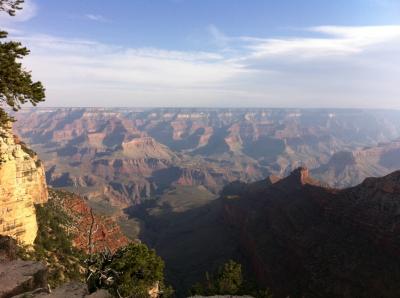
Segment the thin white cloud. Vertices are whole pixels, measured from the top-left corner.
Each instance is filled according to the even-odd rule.
[[[85,14],[85,18],[92,21],[101,22],[109,22],[109,20],[103,16],[98,14]]]
[[[400,26],[376,26],[354,27],[322,26],[308,29],[310,31],[326,35],[322,37],[303,38],[299,37],[292,38],[270,39],[259,39],[243,38],[253,43],[249,47],[253,52],[253,56],[264,57],[279,55],[294,55],[303,58],[312,58],[324,56],[341,55],[350,55],[359,53],[374,45],[392,41],[400,38]]]
[[[283,106],[316,107],[386,108],[400,108],[400,92],[397,87],[400,83],[400,58],[398,54],[400,47],[400,26],[339,27],[335,26],[324,26],[306,29],[317,34],[312,37],[293,37],[274,39],[244,38],[249,44],[250,55],[240,58],[249,69],[258,70],[251,80],[254,92],[265,92],[267,102],[278,103]]]
[[[105,87],[138,88],[147,88],[151,87],[160,88],[198,88],[205,85],[215,85],[243,71],[240,66],[223,60],[223,57],[215,53],[170,51],[152,48],[127,48],[83,40],[63,39],[50,36],[40,35],[41,36],[20,37],[20,39],[32,49],[32,54],[27,60],[27,65],[33,69],[36,77],[41,77],[49,86],[64,85],[67,81],[70,86],[84,85],[101,85]]]
[[[230,38],[223,33],[220,29],[215,26],[215,25],[212,24],[207,27],[207,28],[217,46],[221,47],[225,47],[227,46],[229,41],[230,41]]]
[[[47,87],[48,105],[125,106],[231,106],[362,107],[400,108],[400,91],[397,87],[400,83],[400,26],[341,27],[337,26],[325,26],[306,28],[308,37],[302,37],[299,31],[297,36],[280,38],[230,37],[212,25],[209,30],[213,37],[221,42],[221,49],[211,52],[173,51],[156,48],[130,48],[118,45],[111,45],[89,40],[69,39],[45,35],[20,35],[20,39],[33,51],[25,63],[33,72],[34,77],[43,81]],[[230,48],[230,53],[224,50]]]
[[[1,26],[1,30],[8,32],[10,34],[20,34],[18,35],[22,34],[22,31],[14,28],[9,27]]]

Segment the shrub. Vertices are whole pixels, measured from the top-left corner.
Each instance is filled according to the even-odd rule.
[[[160,257],[156,254],[154,250],[150,250],[146,245],[139,243],[132,243],[120,249],[113,255],[109,253],[98,254],[93,257],[89,267],[88,286],[90,291],[93,292],[100,288],[108,289],[114,295],[120,297],[148,297],[149,290],[158,284],[164,297],[168,297],[171,294],[172,290],[164,285],[164,263]]]
[[[36,214],[38,225],[38,233],[34,245],[34,250],[22,250],[19,254],[21,258],[31,260],[44,261],[48,264],[49,272],[49,276],[48,280],[51,287],[55,287],[61,284],[72,280],[83,281],[85,274],[84,260],[86,259],[85,254],[73,247],[72,240],[73,235],[67,232],[66,227],[70,224],[71,220],[69,216],[63,210],[55,199],[50,199],[45,205],[36,205]]]

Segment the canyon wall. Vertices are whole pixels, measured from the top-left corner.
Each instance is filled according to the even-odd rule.
[[[47,170],[47,183],[52,187],[72,190],[92,200],[103,200],[122,208],[143,203],[146,199],[153,198],[177,186],[203,186],[216,195],[225,184],[237,180],[253,182],[270,175],[285,176],[299,166],[307,166],[315,177],[335,187],[346,187],[358,184],[366,177],[385,175],[399,168],[400,145],[391,142],[400,137],[400,111],[284,109],[207,109],[173,108],[169,109],[111,108],[36,108],[23,109],[17,113],[16,131],[41,157]],[[352,153],[361,151],[364,158]]]
[[[47,202],[48,197],[44,169],[41,163],[34,152],[29,149],[13,135],[11,125],[0,128],[0,227],[0,234],[11,236],[26,244],[33,244],[37,233],[37,224],[34,204],[41,204]]]
[[[400,170],[383,177],[366,179],[358,186],[341,190],[325,187],[312,178],[306,168],[299,168],[286,177],[270,185],[259,183],[237,185],[229,184],[222,193],[222,217],[239,246],[240,255],[245,257],[247,265],[254,274],[259,284],[269,288],[275,297],[398,297],[400,293],[398,286],[400,275],[398,270],[400,262],[399,243],[400,220],[399,216]]]

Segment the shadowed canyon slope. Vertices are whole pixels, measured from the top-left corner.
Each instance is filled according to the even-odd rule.
[[[137,206],[131,215],[146,217],[152,233],[147,230],[148,242],[155,246],[158,252],[166,262],[169,278],[180,289],[184,289],[203,277],[206,272],[231,258],[240,261],[260,285],[271,289],[275,297],[399,297],[400,264],[398,231],[400,227],[398,212],[400,204],[400,171],[381,178],[368,178],[361,185],[341,190],[326,187],[310,176],[308,168],[298,168],[285,178],[280,179],[273,177],[254,183],[246,184],[235,182],[225,187],[220,198],[200,207],[184,212],[174,212],[166,211],[162,214],[152,215],[152,207]]]
[[[237,180],[252,182],[272,174],[283,176],[302,164],[314,170],[317,177],[334,186],[347,186],[356,184],[365,177],[386,174],[393,170],[394,164],[390,161],[396,158],[399,151],[394,150],[383,153],[366,153],[377,155],[374,159],[358,157],[354,166],[344,151],[349,155],[360,156],[366,151],[371,152],[376,149],[361,149],[366,146],[378,146],[379,142],[390,142],[400,136],[400,112],[391,111],[336,110],[262,109],[203,109],[65,108],[29,109],[18,112],[17,133],[37,151],[45,162],[48,182],[51,186],[71,189],[96,200],[107,200],[116,205],[128,206],[139,203],[144,199],[154,197],[175,186],[205,186],[209,192],[217,194],[226,183]]]
[[[369,178],[356,187],[340,190],[331,189],[322,187],[309,177],[308,170],[299,168],[288,177],[263,189],[255,189],[250,185],[246,191],[234,198],[225,197],[224,212],[226,220],[237,230],[243,252],[248,257],[259,280],[274,287],[279,296],[301,294],[307,297],[323,296],[328,297],[395,297],[399,295],[397,284],[400,278],[399,263],[399,247],[398,236],[399,222],[398,213],[400,193],[400,172],[395,172],[383,178]]]

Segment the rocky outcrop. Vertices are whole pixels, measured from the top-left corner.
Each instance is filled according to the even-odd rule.
[[[47,282],[48,270],[44,264],[40,262],[17,260],[5,262],[0,262],[0,298],[67,298],[71,297],[82,298],[110,298],[113,296],[105,290],[99,290],[90,294],[85,283],[71,282],[51,290],[50,289]]]
[[[351,151],[340,151],[333,155],[328,162],[313,170],[312,169],[312,174],[319,179],[328,183],[334,187],[340,187],[338,188],[353,186],[358,184],[368,177],[378,177],[386,175],[400,168],[400,140],[385,143],[381,143],[376,146],[368,147]]]
[[[48,271],[45,265],[40,262],[17,260],[12,261],[4,262],[0,262],[0,298],[67,298],[71,297],[82,298],[112,298],[113,296],[107,291],[102,289],[90,294],[86,284],[78,282],[69,282],[54,289],[50,289],[47,282]]]
[[[170,163],[173,158],[176,158],[174,154],[171,152],[167,146],[161,144],[150,137],[143,137],[139,138],[135,138],[127,142],[123,142],[121,145],[122,147],[122,153],[126,156],[133,159],[151,159],[149,158],[164,160]]]
[[[99,290],[91,294],[89,294],[86,284],[76,282],[72,282],[63,285],[53,290],[49,293],[41,292],[30,292],[22,294],[12,298],[28,298],[26,297],[33,298],[67,298],[71,297],[80,298],[112,298],[112,295],[107,292],[109,291],[103,290]]]
[[[12,237],[6,236],[0,236],[0,262],[12,261],[17,259],[17,246],[16,241]]]
[[[69,228],[69,232],[73,234],[73,245],[80,250],[87,252],[89,252],[89,243],[92,242],[92,252],[94,253],[108,251],[114,252],[119,248],[128,244],[129,240],[122,232],[118,224],[114,218],[107,216],[102,216],[93,212],[91,208],[87,204],[84,199],[72,193],[61,191],[50,190],[50,199],[57,202],[57,206],[65,211],[71,219],[71,222]]]
[[[39,289],[47,289],[47,268],[43,263],[39,262],[32,261],[12,260],[14,261],[2,262],[0,264],[0,298],[7,298],[11,297],[27,292]]]
[[[40,262],[19,260],[17,256],[18,252],[20,249],[17,245],[16,240],[8,236],[0,236],[0,298],[6,298],[15,296],[28,291],[47,291],[47,281],[48,271],[44,263]]]
[[[255,274],[260,284],[272,289],[274,297],[398,297],[400,293],[397,285],[400,281],[398,270],[400,263],[400,243],[398,239],[400,228],[399,214],[400,202],[400,171],[381,178],[369,178],[356,187],[340,190],[325,187],[311,178],[306,168],[299,168],[286,177],[262,189],[256,184],[242,185],[235,196],[234,187],[223,193],[223,217],[226,225],[230,227],[242,254],[246,256],[247,264]]]
[[[14,136],[10,126],[4,128],[0,128],[0,230],[0,235],[8,235],[13,237],[26,244],[32,244],[36,237],[37,231],[37,227],[34,204],[41,204],[47,201],[48,197],[47,192],[44,169],[37,156]]]
[[[333,219],[345,223],[350,226],[354,227],[365,235],[374,243],[385,249],[390,253],[400,256],[400,240],[398,236],[400,232],[400,171],[396,171],[386,176],[378,178],[367,178],[360,185],[340,191],[334,200],[328,204],[324,204],[325,213]]]

